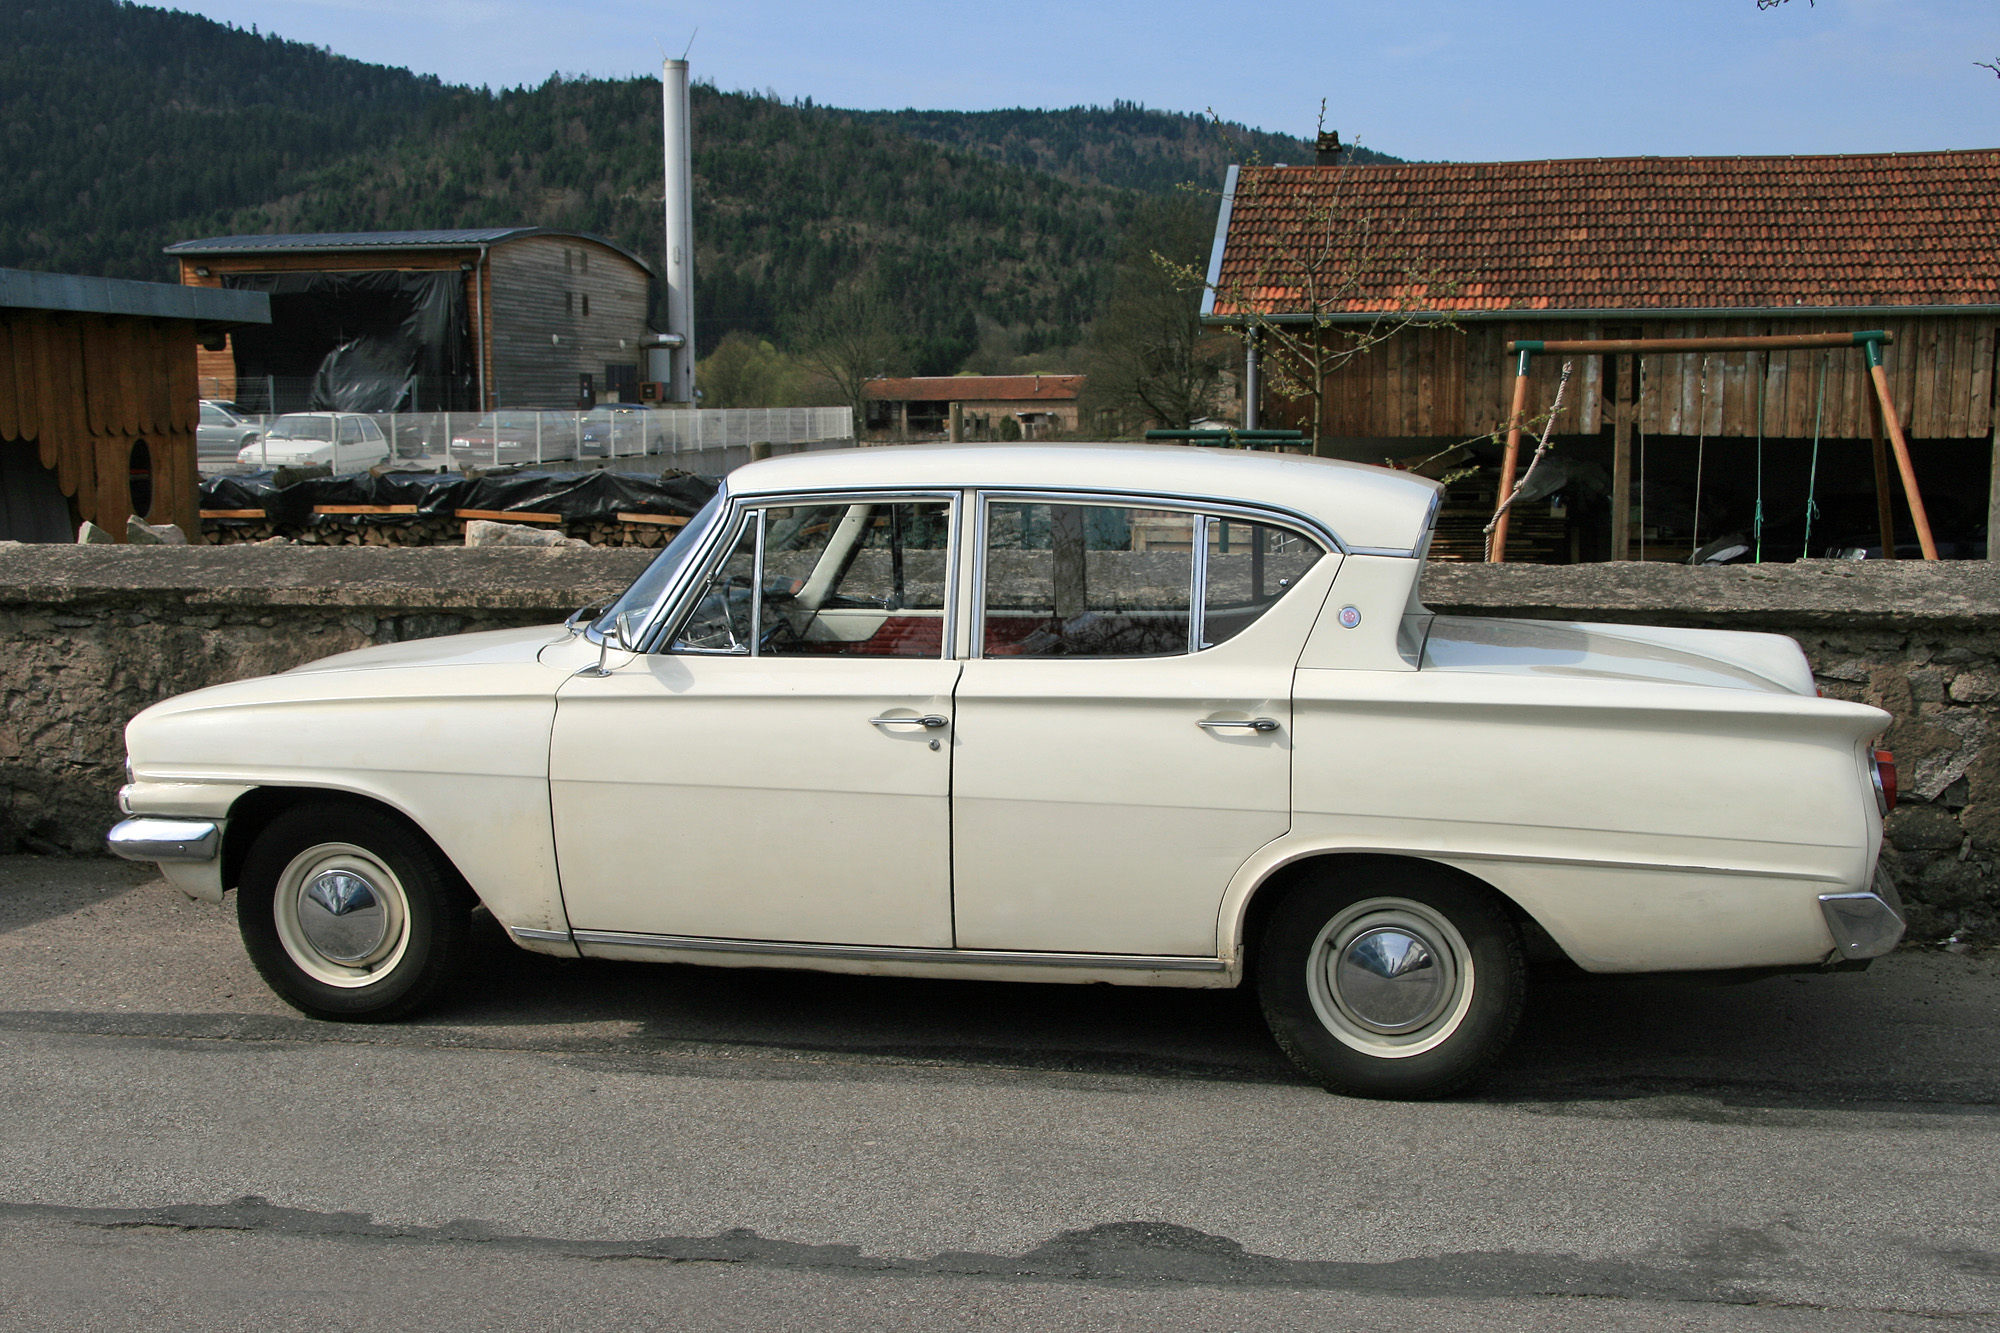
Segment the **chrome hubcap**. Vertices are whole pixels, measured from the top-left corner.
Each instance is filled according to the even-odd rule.
[[[298,906],[300,930],[315,950],[331,961],[352,965],[368,959],[381,945],[389,928],[389,914],[378,892],[362,876],[347,868],[323,871],[306,883]]]
[[[1415,1055],[1439,1045],[1457,1029],[1470,1006],[1474,979],[1469,948],[1460,932],[1437,910],[1411,899],[1377,898],[1355,903],[1339,911],[1319,933],[1308,959],[1308,988],[1313,1007],[1325,1028],[1347,1046],[1390,1059]]]
[[[409,911],[406,893],[395,873],[371,851],[353,844],[325,843],[307,849],[294,858],[280,879],[274,905],[278,934],[287,953],[305,973],[324,984],[345,988],[366,986],[397,966],[409,946]]]
[[[1414,932],[1398,926],[1382,926],[1364,931],[1344,946],[1333,965],[1332,988],[1342,1004],[1363,1026],[1388,1035],[1410,1031],[1433,1019],[1450,994],[1450,968],[1440,960],[1437,947]]]

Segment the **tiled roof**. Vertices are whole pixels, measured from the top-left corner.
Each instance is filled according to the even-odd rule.
[[[564,236],[593,242],[618,253],[651,272],[650,263],[621,245],[591,234],[543,227],[521,226],[500,228],[387,231],[333,233],[232,235],[187,240],[165,247],[165,254],[193,256],[244,256],[273,251],[469,249],[534,236]]]
[[[866,382],[865,391],[869,398],[887,401],[962,401],[1074,400],[1086,379],[1081,375],[1044,374],[1005,376],[944,376],[876,379]]]
[[[2000,304],[2000,149],[1953,152],[1770,158],[1639,158],[1489,163],[1244,168],[1238,176],[1213,292],[1213,314],[1226,317],[1248,304],[1268,315],[1309,309],[1307,258],[1329,248],[1317,242],[1330,219],[1349,237],[1365,221],[1377,256],[1356,282],[1324,277],[1322,305],[1330,312],[1361,314],[1419,306],[1457,311],[1747,309]],[[1429,295],[1409,284],[1420,273],[1452,285]]]

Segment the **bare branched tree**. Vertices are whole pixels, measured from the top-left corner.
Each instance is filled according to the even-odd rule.
[[[894,306],[875,290],[854,286],[837,289],[801,316],[789,332],[799,361],[830,384],[841,400],[855,410],[857,431],[863,427],[866,412],[865,385],[871,379],[901,372],[907,349]]]
[[[1455,328],[1450,312],[1439,308],[1457,289],[1458,284],[1405,249],[1396,219],[1377,216],[1353,197],[1354,172],[1370,170],[1343,161],[1330,172],[1320,174],[1310,191],[1287,191],[1281,208],[1260,209],[1262,197],[1282,187],[1266,172],[1247,168],[1238,175],[1234,208],[1259,218],[1263,242],[1255,271],[1218,281],[1214,304],[1234,318],[1236,336],[1259,344],[1264,384],[1277,396],[1306,406],[1314,453],[1321,452],[1328,381],[1342,369],[1419,321]],[[1182,280],[1205,286],[1205,276],[1184,265],[1178,271]],[[1324,141],[1325,102],[1321,103],[1320,132]]]
[[[1094,326],[1085,351],[1085,407],[1100,420],[1111,419],[1123,431],[1153,423],[1169,429],[1184,429],[1218,410],[1230,356],[1228,339],[1200,321],[1200,284],[1189,282],[1184,274],[1200,260],[1213,231],[1213,213],[1201,199],[1183,192],[1145,205],[1130,224],[1114,278],[1111,299]]]

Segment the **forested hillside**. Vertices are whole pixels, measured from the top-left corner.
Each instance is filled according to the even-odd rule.
[[[830,111],[826,114],[972,152],[1011,165],[1047,172],[1066,179],[1160,193],[1190,182],[1211,186],[1219,184],[1227,165],[1253,159],[1266,164],[1312,162],[1314,149],[1307,139],[1261,131],[1199,115],[1161,111],[1118,100],[1109,108],[1090,106],[1056,110],[1012,109],[981,112],[931,111]],[[1402,160],[1360,147],[1349,149],[1349,160],[1359,165]]]
[[[840,283],[857,281],[895,295],[909,316],[914,358],[922,367],[952,370],[975,346],[977,315],[1020,330],[1031,344],[1074,343],[1094,311],[1132,192],[1078,184],[764,98],[697,86],[694,96],[698,329],[705,347],[733,329],[781,337],[787,316],[805,309]],[[285,198],[231,217],[229,231],[293,231],[499,225],[521,222],[596,231],[656,260],[660,246],[661,130],[657,80],[564,80],[455,103],[455,117],[378,155],[351,158],[323,169]]]
[[[598,232],[656,260],[660,244],[660,96],[656,79],[564,80],[499,92],[461,87],[183,13],[104,0],[5,0],[0,18],[0,265],[164,280],[173,273],[159,251],[172,241],[216,233],[533,224]],[[839,287],[888,297],[906,322],[910,370],[948,373],[973,354],[1074,346],[1103,304],[1123,225],[1143,198],[1191,180],[1212,187],[1230,160],[1306,161],[1304,141],[1125,104],[1057,111],[855,112],[696,85],[698,331],[705,349],[733,329],[783,340],[790,322]]]
[[[197,16],[100,0],[5,0],[0,10],[0,265],[146,278],[166,276],[160,246],[214,228],[230,211],[293,188],[303,174],[369,144],[390,141],[421,125],[425,110],[455,95],[435,79],[347,59],[312,46],[236,30]]]

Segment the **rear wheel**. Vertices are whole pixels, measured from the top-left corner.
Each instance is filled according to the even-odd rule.
[[[437,999],[456,977],[466,956],[472,896],[457,876],[420,837],[384,812],[352,803],[327,801],[297,806],[278,817],[254,842],[244,862],[238,897],[239,928],[253,963],[279,997],[310,1016],[339,1021],[386,1021],[404,1017]]]
[[[1357,1096],[1403,1098],[1442,1097],[1468,1084],[1499,1055],[1518,1025],[1525,989],[1525,966],[1518,931],[1489,895],[1446,872],[1418,866],[1373,865],[1325,875],[1291,889],[1265,924],[1255,962],[1259,1000],[1278,1044],[1301,1070],[1330,1091]]]

